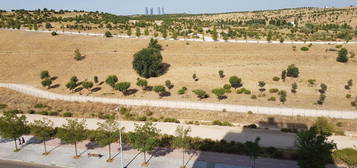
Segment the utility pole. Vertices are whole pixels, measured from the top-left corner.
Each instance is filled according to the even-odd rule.
[[[120,132],[119,130],[120,141],[119,139],[120,143],[120,148],[121,158],[120,156],[121,159],[120,160],[121,168],[124,168],[123,163],[123,152],[122,137],[122,131],[121,122],[119,122],[119,126]]]

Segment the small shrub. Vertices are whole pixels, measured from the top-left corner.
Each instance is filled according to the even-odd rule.
[[[0,110],[3,109],[5,109],[7,106],[7,104],[0,104]]]
[[[309,49],[309,48],[304,46],[304,47],[301,48],[301,51],[308,51]]]
[[[166,118],[162,121],[165,122],[178,123],[180,123],[180,121],[175,118]]]
[[[57,112],[51,111],[53,112],[49,112],[48,115],[53,116],[58,116],[60,114]]]
[[[248,111],[249,116],[250,115],[254,113],[252,111]]]
[[[281,79],[279,77],[275,76],[271,79],[274,81],[279,81]]]
[[[273,88],[269,89],[269,92],[272,93],[278,93],[279,91],[280,90],[276,88]]]
[[[49,106],[42,104],[37,104],[33,107],[36,108],[47,108]]]
[[[309,86],[314,86],[316,82],[316,80],[314,79],[309,79],[308,82]]]
[[[271,97],[267,100],[270,101],[276,101],[276,98],[275,97]]]
[[[54,30],[53,32],[52,30],[51,35],[54,36],[58,35]]]
[[[257,99],[257,96],[255,95],[251,95],[251,99]]]
[[[279,131],[285,132],[296,133],[300,132],[295,128],[280,128],[282,129]]]
[[[112,32],[106,31],[104,35],[104,36],[108,38],[113,37],[111,33]]]
[[[31,114],[35,114],[37,112],[33,110],[28,110],[28,112],[26,113]]]
[[[243,126],[243,128],[257,129],[259,127],[255,124],[251,124]]]
[[[337,62],[345,63],[348,62],[349,59],[347,55],[348,55],[348,53],[347,49],[343,48],[338,52],[338,57],[336,59]]]
[[[224,72],[223,70],[219,70],[218,74],[219,72],[219,77],[222,78],[224,78],[225,77]]]
[[[46,111],[42,111],[37,114],[43,115],[47,115],[50,114]]]
[[[342,48],[342,45],[337,45],[334,47],[338,48]]]
[[[346,97],[348,99],[350,99],[352,97],[351,94],[346,94],[345,98]]]
[[[153,114],[153,112],[151,111],[146,111],[145,114],[147,116],[152,116]]]
[[[62,114],[64,115],[62,116],[67,117],[72,117],[74,115],[70,112],[66,112]]]

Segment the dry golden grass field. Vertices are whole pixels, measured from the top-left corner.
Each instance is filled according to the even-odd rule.
[[[252,90],[252,94],[258,95],[258,80],[267,82],[265,97],[260,97],[256,100],[251,99],[249,95],[237,95],[233,88],[231,93],[226,94],[228,98],[219,102],[224,103],[247,105],[270,106],[325,109],[356,110],[350,104],[356,95],[357,85],[353,86],[351,91],[344,90],[344,86],[350,78],[357,82],[356,64],[357,58],[353,58],[346,64],[336,62],[337,51],[326,51],[326,49],[335,48],[335,45],[312,45],[309,51],[304,52],[299,49],[306,45],[296,45],[296,51],[292,51],[293,45],[287,44],[247,44],[207,42],[159,41],[163,46],[163,52],[164,62],[170,64],[168,72],[160,77],[148,79],[150,85],[164,84],[165,80],[170,80],[175,86],[171,91],[171,96],[162,98],[166,100],[198,101],[197,97],[191,91],[195,89],[202,89],[211,94],[209,98],[201,101],[206,102],[218,102],[217,98],[211,93],[212,89],[220,87],[227,83],[230,76],[237,75],[243,79],[243,87]],[[160,97],[154,92],[145,92],[135,85],[138,76],[132,67],[133,54],[148,45],[148,40],[138,39],[126,39],[64,35],[52,36],[47,33],[41,33],[0,30],[0,82],[28,84],[42,89],[39,73],[44,70],[48,70],[52,76],[59,77],[53,83],[61,86],[48,91],[59,93],[71,94],[65,86],[71,76],[75,75],[81,80],[92,80],[96,74],[102,82],[109,75],[116,74],[120,81],[126,81],[131,82],[131,88],[137,88],[138,92],[129,96],[123,96],[119,91],[114,91],[106,84],[99,86],[101,90],[90,95],[96,96],[121,97],[140,99],[156,99]],[[295,64],[300,70],[300,77],[295,79],[289,78],[284,82],[280,81],[276,82],[272,81],[273,76],[280,76],[282,70],[291,64]],[[325,83],[328,87],[326,100],[324,105],[314,105],[320,96],[318,91],[320,83]],[[288,91],[287,101],[283,106],[279,101],[279,95],[267,92],[271,87]],[[80,49],[81,53],[87,57],[81,61],[74,61],[73,56],[75,48]],[[298,91],[295,95],[290,92],[292,82],[298,82]],[[183,86],[188,87],[188,92],[182,96],[176,93]],[[357,45],[344,45],[348,50],[357,53]],[[220,69],[224,70],[226,77],[221,80],[217,74]],[[316,85],[312,87],[308,85],[308,79],[316,79]],[[195,72],[200,81],[195,82],[191,77]],[[273,96],[278,100],[274,102],[266,100]],[[353,94],[351,99],[344,98],[347,93]],[[87,90],[82,90],[80,94],[87,94]]]

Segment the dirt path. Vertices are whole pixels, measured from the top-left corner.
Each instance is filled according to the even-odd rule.
[[[334,118],[353,119],[357,119],[357,112],[353,111],[320,110],[312,109],[286,108],[253,106],[235,105],[229,104],[207,103],[200,102],[180,101],[155,100],[133,99],[108,98],[87,96],[62,95],[62,94],[53,93],[38,89],[29,85],[19,84],[0,83],[0,87],[11,89],[22,93],[41,98],[44,98],[54,100],[75,101],[78,102],[92,102],[109,104],[113,104],[135,106],[145,106],[158,107],[169,108],[188,109],[207,110],[218,111],[239,112],[246,113],[250,111],[256,114],[280,115],[289,116],[305,116],[316,117],[321,116]]]

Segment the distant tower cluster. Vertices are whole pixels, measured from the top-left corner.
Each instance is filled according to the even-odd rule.
[[[145,15],[154,15],[155,13],[154,12],[154,8],[150,8],[146,7],[145,10]],[[164,9],[163,7],[157,7],[157,13],[155,14],[160,15],[164,15],[165,14]]]

